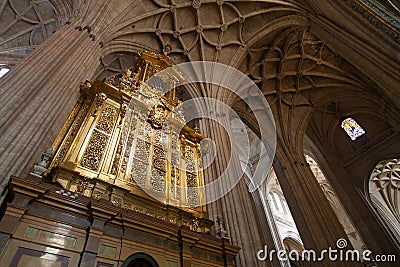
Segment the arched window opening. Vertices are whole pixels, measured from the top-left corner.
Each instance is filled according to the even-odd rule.
[[[360,235],[356,229],[334,190],[326,178],[318,164],[311,156],[305,154],[306,160],[310,167],[310,168],[318,182],[324,194],[335,213],[346,234],[354,249],[355,249],[361,252],[365,250],[365,246],[362,240]]]
[[[123,267],[159,267],[159,266],[155,259],[151,256],[145,253],[144,253],[138,252],[140,253],[136,253],[128,257],[124,262],[122,266]]]
[[[281,200],[281,196],[279,196],[280,194],[279,195],[276,193],[273,194],[274,196],[277,207],[277,210],[278,212],[283,213],[283,208],[281,202],[282,204]]]
[[[294,238],[292,237],[286,237],[283,241],[286,251],[296,251],[302,253],[300,252],[304,251],[304,248],[302,244]]]
[[[369,192],[372,203],[387,226],[398,241],[400,241],[400,159],[390,159],[379,162],[374,169],[369,180]]]
[[[282,215],[290,215],[290,212],[287,205],[286,200],[283,195],[283,194],[278,191],[275,189],[273,189],[272,192],[269,193],[268,198],[270,205],[273,209],[274,211],[279,213]]]
[[[305,250],[303,246],[299,241],[292,237],[286,237],[283,241],[284,246],[287,254],[288,255],[290,256],[290,265],[293,267],[300,267],[311,266],[309,262],[305,259],[303,260],[302,256],[302,252]]]
[[[353,141],[364,134],[365,134],[365,131],[354,119],[349,117],[342,121],[341,126],[341,127]]]
[[[268,194],[269,206],[277,232],[277,236],[279,237],[279,241],[283,243],[284,239],[290,237],[297,239],[301,243],[301,238],[294,220],[289,208],[281,187],[275,173],[273,169],[272,169],[267,179],[266,190]]]
[[[268,199],[270,203],[270,205],[272,209],[272,210],[276,211],[279,210],[276,200],[276,196],[275,198],[274,193],[273,195],[272,193],[268,195]]]

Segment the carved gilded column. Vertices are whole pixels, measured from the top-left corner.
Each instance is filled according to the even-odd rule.
[[[40,46],[27,58],[11,70],[0,82],[0,171],[1,193],[7,183],[10,175],[24,176],[29,172],[33,164],[40,159],[40,155],[50,146],[53,139],[65,120],[77,99],[78,95],[79,84],[86,79],[92,77],[97,66],[100,53],[100,46],[94,35],[75,23],[64,26]]]

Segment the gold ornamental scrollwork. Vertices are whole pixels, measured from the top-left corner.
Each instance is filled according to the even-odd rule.
[[[117,110],[117,109],[112,106],[108,105],[106,105],[101,114],[101,116],[97,124],[96,128],[109,134],[110,134],[112,130],[116,120],[118,111]]]
[[[162,128],[162,125],[165,121],[167,116],[165,107],[162,105],[157,105],[150,111],[149,120],[151,124],[154,128],[158,129]]]
[[[122,125],[122,122],[126,115],[128,105],[127,107],[127,104],[123,103],[122,105],[121,103],[120,112],[120,118],[119,125]]]
[[[79,180],[77,185],[76,192],[80,194],[83,194],[88,187],[89,183],[90,182],[86,179],[83,179]]]
[[[82,100],[67,123],[51,166],[53,170],[51,178],[79,194],[84,194],[98,200],[104,199],[117,206],[129,209],[138,209],[142,212],[158,218],[170,220],[179,225],[185,224],[196,231],[205,231],[202,220],[193,219],[193,215],[203,219],[205,208],[197,207],[203,194],[199,187],[204,183],[199,166],[200,142],[201,138],[196,130],[184,125],[183,113],[179,106],[181,102],[177,99],[175,90],[162,96],[164,86],[175,86],[175,81],[169,76],[161,76],[150,85],[145,84],[146,78],[170,65],[166,56],[144,51],[134,67],[103,81],[86,82],[81,85]],[[164,215],[165,207],[153,207],[153,201],[143,197],[142,188],[149,188],[161,197],[163,203],[174,203],[188,207],[188,212],[178,216],[179,209],[168,215]],[[168,127],[163,127],[167,121]]]
[[[100,93],[96,98],[95,108],[92,114],[93,117],[97,116],[97,112],[98,110],[103,104],[107,98],[107,95],[103,93]]]
[[[106,147],[108,139],[108,136],[104,134],[97,131],[94,131],[91,137],[88,145],[85,151],[81,161],[81,166],[85,167],[92,170],[97,171],[98,169]]]
[[[118,143],[116,154],[114,159],[112,167],[111,174],[116,175],[118,172],[118,170],[120,162],[122,155],[123,145],[123,141],[121,137]]]
[[[139,75],[140,71],[140,68],[137,72],[133,72],[131,69],[127,68],[128,69],[125,69],[124,73],[119,80],[120,82],[118,86],[121,89],[125,91],[134,93],[135,92],[140,88],[141,84]],[[115,79],[114,82],[115,84]]]

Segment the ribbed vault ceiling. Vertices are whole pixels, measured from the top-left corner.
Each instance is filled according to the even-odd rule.
[[[0,2],[0,20],[1,24],[0,33],[0,58],[3,62],[12,65],[16,63],[27,55],[36,47],[53,34],[58,29],[59,25],[57,10],[55,6],[50,1],[46,0],[29,1],[27,0],[4,0]]]
[[[185,1],[150,0],[141,2],[143,9],[135,8],[129,13],[117,19],[107,31],[105,43],[112,45],[133,44],[143,48],[148,48],[168,52],[176,62],[200,60],[218,61],[227,63],[239,48],[246,48],[255,35],[267,27],[278,27],[286,22],[297,20],[297,16],[306,13],[301,1],[231,1],[216,0],[201,1],[197,0]]]

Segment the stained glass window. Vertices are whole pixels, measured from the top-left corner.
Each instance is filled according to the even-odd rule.
[[[365,130],[352,118],[348,118],[344,120],[343,121],[341,125],[341,126],[346,132],[353,141],[364,134],[365,134]]]

